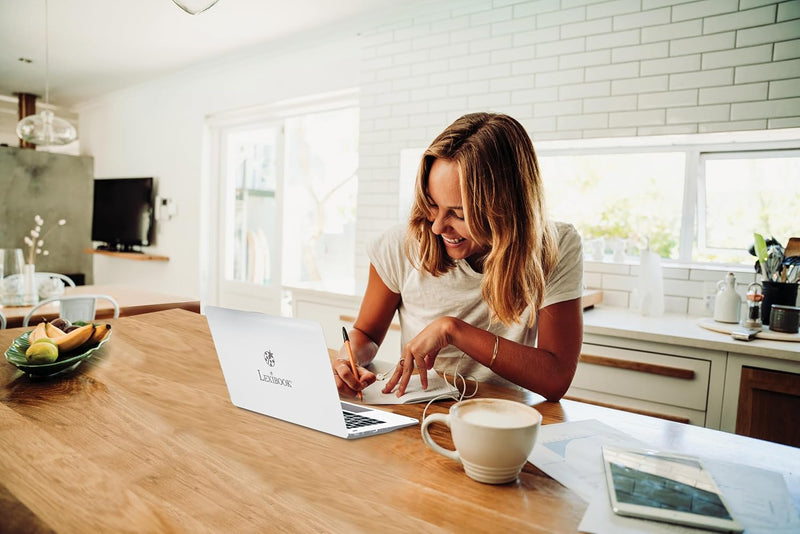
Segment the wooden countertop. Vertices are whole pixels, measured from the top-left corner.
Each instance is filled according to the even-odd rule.
[[[65,295],[96,294],[106,294],[114,297],[120,307],[120,316],[127,316],[158,311],[175,308],[180,308],[195,312],[200,313],[200,300],[196,298],[166,294],[157,292],[147,291],[123,285],[86,285],[65,288]],[[16,307],[2,306],[0,308],[7,318],[8,328],[21,326],[25,316],[32,307]],[[44,306],[37,311],[31,323],[39,322],[43,318],[50,320],[59,317],[59,307],[55,304]],[[96,319],[105,319],[113,316],[113,307],[107,300],[97,300]]]
[[[31,379],[6,362],[0,362],[0,512],[6,530],[33,532],[201,532],[315,532],[412,531],[575,532],[587,505],[578,496],[528,463],[517,482],[500,486],[483,485],[468,479],[459,465],[429,450],[421,440],[418,426],[351,442],[232,406],[204,316],[179,309],[113,319],[111,340],[71,374],[57,379]],[[512,398],[536,406],[546,423],[595,418],[654,446],[701,453],[735,451],[737,462],[789,472],[794,499],[798,499],[798,449],[716,431],[569,401],[549,403],[534,395],[481,384],[480,396]],[[386,407],[421,419],[424,404]],[[24,329],[0,330],[0,346],[7,347]],[[436,440],[448,446],[448,438],[437,424],[432,430]],[[428,412],[445,412],[450,402],[438,402]]]

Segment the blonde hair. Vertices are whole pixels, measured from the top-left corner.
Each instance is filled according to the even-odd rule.
[[[533,325],[544,296],[545,283],[556,264],[558,249],[556,231],[546,215],[543,186],[532,141],[520,123],[505,114],[474,113],[462,116],[445,129],[425,151],[418,171],[406,242],[406,254],[414,264],[435,276],[443,275],[455,266],[454,261],[447,255],[443,243],[432,230],[432,210],[427,193],[429,174],[434,161],[439,158],[453,161],[458,165],[465,220],[471,238],[480,246],[488,249],[484,260],[481,290],[483,299],[488,303],[493,318],[506,325],[519,322],[524,311],[531,307],[529,325]]]

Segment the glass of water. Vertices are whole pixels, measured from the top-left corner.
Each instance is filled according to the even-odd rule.
[[[12,249],[0,249],[0,304],[10,306],[18,306],[23,305],[24,281],[23,273],[24,265],[24,258],[22,249],[18,248]]]

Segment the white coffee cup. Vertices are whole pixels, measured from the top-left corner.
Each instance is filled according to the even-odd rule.
[[[433,414],[424,418],[421,427],[423,441],[434,451],[463,465],[467,475],[476,481],[492,484],[501,484],[515,481],[534,446],[542,417],[538,410],[516,401],[488,398],[484,399],[472,399],[456,403],[450,409],[448,414]],[[448,450],[435,443],[429,433],[428,426],[438,421],[448,426],[456,449]]]

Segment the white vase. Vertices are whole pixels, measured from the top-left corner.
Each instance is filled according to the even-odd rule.
[[[23,268],[23,305],[33,305],[39,302],[38,289],[35,278],[35,264],[25,264]]]

